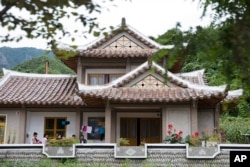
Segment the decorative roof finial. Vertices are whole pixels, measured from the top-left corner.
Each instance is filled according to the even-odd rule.
[[[123,16],[121,24],[122,29],[124,29],[126,26],[126,20]]]

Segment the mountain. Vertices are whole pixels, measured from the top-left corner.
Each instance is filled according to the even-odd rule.
[[[75,74],[75,72],[67,67],[67,66],[63,64],[60,60],[46,56],[39,56],[41,57],[36,57],[30,60],[24,62],[16,66],[17,67],[12,68],[12,70],[17,71],[29,73],[37,73],[44,74],[45,72],[45,64],[47,60],[49,63],[49,68],[48,73],[51,74]]]
[[[0,69],[5,68],[10,69],[21,63],[31,59],[35,57],[46,55],[50,57],[54,57],[53,53],[52,52],[48,52],[44,50],[30,47],[13,48],[9,47],[0,47]]]

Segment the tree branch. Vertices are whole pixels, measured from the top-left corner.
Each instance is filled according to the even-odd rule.
[[[3,17],[7,12],[7,11],[15,5],[18,1],[19,0],[14,0],[16,1],[13,1],[9,3],[7,3],[5,7],[0,11],[0,21],[2,21],[4,17]]]

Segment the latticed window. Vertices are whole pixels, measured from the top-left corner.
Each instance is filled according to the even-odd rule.
[[[148,76],[139,82],[134,85],[133,87],[142,88],[165,88],[169,86],[165,85],[165,84],[154,77],[150,75]]]
[[[141,47],[134,42],[129,39],[123,35],[123,36],[118,39],[112,43],[108,46],[105,48],[110,49],[133,49],[138,50],[136,49],[141,49]]]
[[[55,138],[59,135],[64,136],[66,136],[66,127],[64,123],[66,122],[66,118],[62,117],[55,118],[47,117],[46,119],[45,117],[45,122],[44,126],[45,124],[44,133],[47,134],[48,134],[49,138]]]

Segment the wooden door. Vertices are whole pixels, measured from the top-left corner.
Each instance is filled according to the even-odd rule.
[[[128,139],[130,143],[130,146],[136,146],[141,145],[144,143],[160,143],[161,125],[160,118],[121,118],[120,131],[120,137]]]
[[[141,144],[146,143],[160,143],[160,134],[161,128],[160,119],[158,118],[141,118],[140,121],[140,140]]]
[[[136,146],[137,144],[137,118],[121,118],[120,129],[120,136],[121,138],[125,138],[129,140],[130,146]]]

